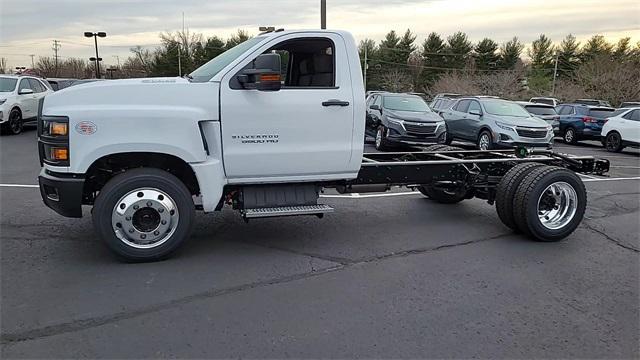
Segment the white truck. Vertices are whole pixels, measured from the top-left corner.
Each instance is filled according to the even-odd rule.
[[[259,35],[218,56],[184,78],[157,78],[118,80],[71,87],[47,96],[39,105],[38,140],[42,170],[38,179],[44,204],[66,217],[82,217],[82,205],[93,205],[92,216],[96,232],[116,254],[129,261],[150,261],[168,257],[189,237],[196,211],[213,212],[229,204],[247,219],[272,216],[313,215],[320,217],[334,209],[318,202],[319,193],[330,187],[342,192],[386,191],[394,185],[417,189],[435,201],[453,203],[476,197],[495,203],[501,219],[508,226],[543,241],[554,241],[568,236],[580,223],[586,206],[586,189],[574,171],[599,174],[608,171],[609,162],[588,157],[573,157],[542,150],[468,151],[444,145],[431,146],[423,151],[364,154],[365,100],[359,56],[354,38],[345,31],[276,31]]]

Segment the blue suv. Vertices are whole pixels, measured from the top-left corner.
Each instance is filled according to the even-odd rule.
[[[583,105],[582,104],[563,104],[556,107],[559,117],[559,133],[563,138],[566,143],[573,144],[581,140],[600,140],[602,128],[605,122],[607,117],[611,116],[615,109],[610,107]]]

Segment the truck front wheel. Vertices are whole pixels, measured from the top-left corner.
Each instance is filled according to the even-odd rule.
[[[195,215],[195,208],[190,192],[178,178],[165,171],[152,168],[140,168],[127,171],[112,178],[100,192],[96,199],[92,216],[96,231],[109,248],[126,261],[139,262],[160,260],[169,256],[190,236]]]

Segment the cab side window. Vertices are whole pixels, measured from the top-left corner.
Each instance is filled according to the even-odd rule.
[[[563,106],[560,108],[559,115],[569,115],[573,113],[573,107],[569,106]]]
[[[335,87],[335,47],[333,41],[328,38],[323,38],[298,38],[284,41],[267,50],[265,53],[275,53],[280,55],[281,61],[281,74],[282,88],[331,88]],[[240,84],[232,80],[229,86],[234,89],[241,89]],[[245,69],[251,67],[250,62]]]
[[[45,90],[44,86],[37,80],[35,79],[28,79],[29,82],[31,87],[35,93],[37,93],[44,92]]]
[[[468,109],[471,101],[469,100],[461,100],[456,104],[455,109],[456,111],[463,112],[467,112]]]
[[[633,110],[624,115],[623,118],[625,119],[637,121],[640,121],[640,110]]]

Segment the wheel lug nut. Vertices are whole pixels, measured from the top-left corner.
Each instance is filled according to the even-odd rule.
[[[142,239],[146,239],[146,235],[145,234],[141,234],[143,235],[140,235],[141,240]]]
[[[164,211],[164,208],[158,208],[158,212],[161,213],[165,212]]]
[[[156,232],[155,230],[153,234],[157,236],[158,234],[159,236],[159,231],[156,230]]]
[[[167,221],[166,220],[162,220],[161,223],[162,225],[166,225]]]
[[[131,216],[127,216],[125,219],[126,221],[130,221],[131,220]]]
[[[136,210],[140,207],[138,205],[134,205],[133,208],[135,210]]]
[[[129,233],[133,233],[134,231],[133,227],[132,229],[131,227],[128,231]]]
[[[152,206],[152,202],[150,201],[149,201],[145,204],[149,207],[151,207]]]

